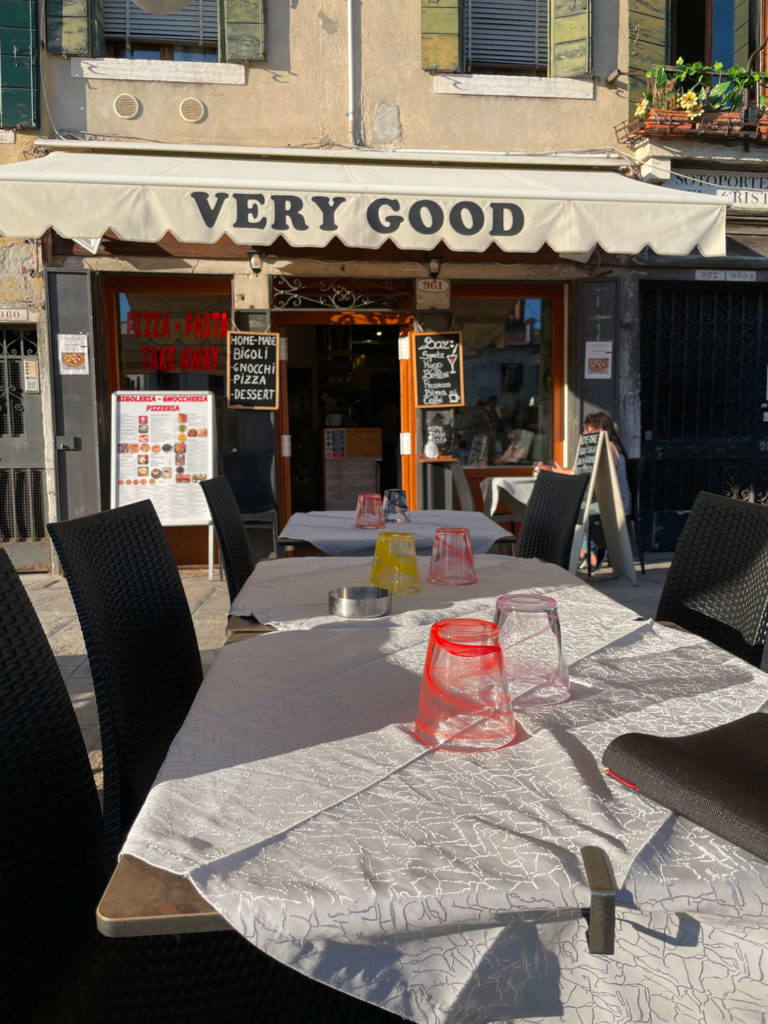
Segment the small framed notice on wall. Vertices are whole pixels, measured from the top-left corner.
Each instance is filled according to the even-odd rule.
[[[271,333],[250,333],[229,331],[227,346],[227,401],[230,408],[247,408],[255,410],[277,410],[279,403],[279,335]]]

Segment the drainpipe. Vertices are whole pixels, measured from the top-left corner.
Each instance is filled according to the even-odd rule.
[[[358,70],[356,66],[354,49],[355,45],[356,27],[355,8],[360,0],[347,0],[347,36],[348,58],[348,107],[349,133],[350,141],[353,147],[359,147],[364,145],[359,128],[361,122],[359,98],[359,90],[357,86]]]

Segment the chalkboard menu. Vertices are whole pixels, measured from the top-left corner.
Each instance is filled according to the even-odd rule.
[[[583,434],[580,437],[574,466],[573,470],[574,474],[592,474],[598,450],[601,433],[596,431],[595,433]]]
[[[229,407],[268,410],[278,409],[279,383],[279,338],[278,334],[229,332],[227,350],[227,399]]]
[[[422,408],[463,406],[464,402],[464,389],[461,333],[457,332],[450,333],[418,333],[414,335],[414,367],[416,386],[416,407]]]

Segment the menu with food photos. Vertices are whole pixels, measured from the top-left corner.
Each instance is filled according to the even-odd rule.
[[[214,475],[215,408],[213,394],[209,392],[133,392],[120,391],[112,394],[111,507],[118,507],[149,498],[153,503],[163,526],[202,525],[210,524],[210,512],[199,483]]]

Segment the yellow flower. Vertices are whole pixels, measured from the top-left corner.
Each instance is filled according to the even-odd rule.
[[[635,118],[644,118],[650,107],[649,99],[645,96],[641,101],[637,103],[634,113]]]
[[[679,97],[678,106],[688,113],[689,118],[693,119],[701,113],[703,108],[699,97],[694,91],[688,91]]]

